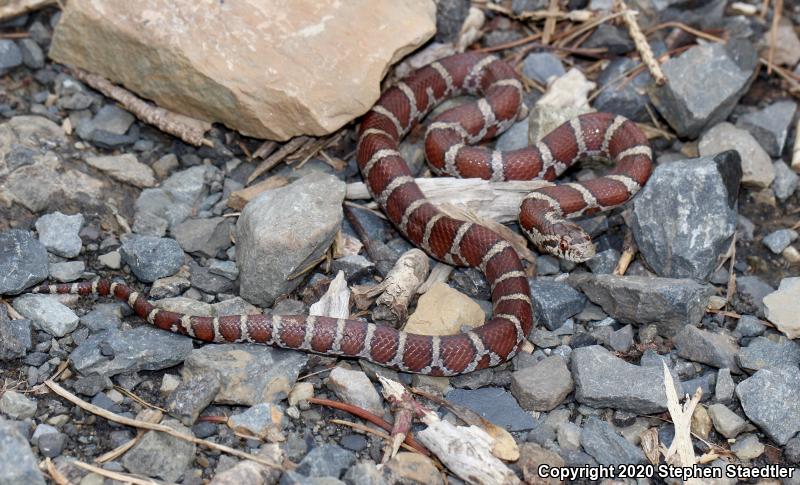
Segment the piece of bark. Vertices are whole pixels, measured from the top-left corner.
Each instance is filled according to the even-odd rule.
[[[237,211],[241,211],[246,204],[265,191],[271,189],[282,187],[288,184],[288,180],[284,177],[276,175],[254,185],[235,191],[229,196],[228,203],[229,207]]]
[[[517,221],[520,206],[524,197],[534,189],[554,185],[549,182],[539,180],[529,181],[493,182],[480,179],[463,179],[451,177],[438,177],[434,178],[420,178],[414,179],[425,196],[436,206],[446,203],[470,210],[479,217],[492,219],[502,223]],[[347,199],[354,200],[372,198],[363,182],[347,184]]]
[[[373,286],[358,286],[353,288],[353,295],[359,308],[369,307],[369,299],[379,295],[376,301],[376,308],[373,312],[373,318],[397,326],[405,321],[410,303],[418,288],[424,282],[429,267],[427,254],[418,249],[414,248],[401,255],[393,267],[382,282]]]
[[[211,129],[211,123],[199,120],[164,109],[143,100],[129,91],[112,83],[103,77],[77,68],[71,68],[72,75],[108,97],[117,101],[128,111],[142,121],[154,126],[164,132],[175,136],[186,142],[195,146],[206,146],[213,147],[213,143],[203,137],[204,133]]]
[[[8,20],[23,14],[27,13],[49,6],[58,4],[57,0],[5,0],[0,2],[0,22]]]

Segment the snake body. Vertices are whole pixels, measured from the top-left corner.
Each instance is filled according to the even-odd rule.
[[[632,121],[603,112],[583,115],[559,127],[532,147],[506,153],[472,145],[506,130],[523,115],[522,86],[516,72],[506,63],[490,55],[467,53],[445,58],[419,69],[384,92],[374,107],[363,118],[358,132],[357,161],[370,192],[388,217],[405,237],[439,261],[481,269],[490,285],[494,316],[483,326],[454,335],[432,336],[408,333],[388,326],[357,320],[304,315],[277,315],[191,316],[155,308],[143,295],[124,284],[104,280],[67,284],[42,284],[33,292],[112,296],[127,302],[137,314],[159,328],[210,342],[252,342],[325,354],[361,358],[406,372],[443,376],[461,374],[496,365],[512,358],[534,325],[529,285],[523,265],[511,245],[493,231],[477,223],[458,220],[444,214],[423,196],[398,148],[401,139],[441,101],[464,92],[484,96],[476,101],[448,110],[437,117],[427,129],[425,146],[430,165],[439,173],[496,180],[554,179],[583,156],[598,155],[614,159],[617,163],[608,175],[592,180],[543,187],[526,196],[520,210],[520,226],[540,249],[577,262],[591,258],[595,250],[587,234],[567,218],[594,213],[625,203],[643,186],[652,171],[651,153],[645,136]]]

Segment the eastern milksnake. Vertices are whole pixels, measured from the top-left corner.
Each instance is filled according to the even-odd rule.
[[[403,371],[441,376],[459,374],[496,365],[511,358],[533,325],[529,285],[521,261],[509,243],[484,226],[447,217],[424,198],[398,148],[399,141],[439,102],[460,93],[483,94],[482,99],[450,109],[436,118],[428,128],[424,147],[433,171],[457,176],[499,180],[554,179],[580,158],[597,154],[617,161],[610,174],[593,180],[542,187],[528,195],[520,208],[520,223],[523,230],[539,248],[570,260],[583,261],[595,255],[589,235],[565,218],[590,214],[622,204],[631,198],[647,180],[653,167],[647,139],[637,126],[624,118],[604,113],[585,114],[559,127],[532,147],[506,152],[471,145],[503,132],[523,114],[522,86],[513,68],[492,56],[468,52],[443,59],[419,69],[383,93],[376,105],[364,116],[359,129],[357,161],[370,192],[402,234],[433,257],[451,264],[480,268],[491,288],[494,315],[486,324],[471,331],[444,337],[413,334],[362,321],[310,316],[245,315],[214,317],[190,316],[154,308],[145,297],[124,284],[102,281],[38,286],[33,292],[111,295],[128,303],[135,313],[157,327],[208,342],[253,342],[326,354],[362,358]]]

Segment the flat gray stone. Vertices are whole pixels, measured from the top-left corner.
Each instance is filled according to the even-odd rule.
[[[771,184],[775,176],[771,158],[752,135],[748,131],[738,128],[729,122],[723,122],[714,126],[703,135],[699,144],[699,152],[701,156],[713,156],[731,149],[738,152],[741,162],[742,175],[741,182],[744,186],[759,188],[766,188]]]
[[[775,176],[772,187],[776,198],[782,202],[789,198],[797,189],[797,188],[800,183],[800,176],[789,167],[786,163],[781,160],[775,160],[773,165]]]
[[[83,214],[66,215],[59,212],[42,215],[35,224],[39,237],[39,241],[46,247],[49,252],[67,258],[73,258],[79,254],[82,246],[82,242],[79,235],[80,230],[84,222]]]
[[[190,379],[182,381],[169,396],[166,407],[170,414],[176,417],[186,426],[192,426],[195,422],[200,414],[214,399],[221,388],[221,384],[216,373],[194,374]]]
[[[77,280],[82,276],[85,269],[85,263],[82,261],[63,261],[65,262],[51,263],[49,268],[50,276],[54,279],[60,282],[71,282]]]
[[[6,390],[0,398],[0,412],[14,419],[21,420],[29,419],[35,416],[37,409],[37,404],[36,400],[28,398],[24,394],[11,390]]]
[[[534,315],[534,321],[544,325],[548,330],[554,330],[562,326],[567,319],[580,312],[586,304],[586,297],[565,283],[549,280],[529,278],[529,283],[531,290],[531,296]]]
[[[178,242],[183,250],[190,253],[198,253],[207,257],[216,257],[219,252],[226,249],[232,245],[231,234],[233,226],[228,218],[215,217],[203,219],[189,219],[175,226],[171,232],[173,236]]]
[[[753,313],[757,316],[763,318],[765,314],[764,297],[776,290],[758,276],[752,275],[738,277],[736,281],[736,298],[734,302],[737,309],[740,313]]]
[[[618,465],[638,463],[642,463],[646,460],[643,452],[616,432],[610,424],[591,415],[581,430],[580,440],[583,447],[597,462],[603,465]]]
[[[594,303],[601,306],[608,315],[621,322],[639,325],[655,324],[661,336],[672,337],[686,325],[699,323],[705,311],[709,298],[714,292],[713,288],[688,279],[657,278],[642,276],[629,276],[577,274],[570,276],[567,281],[585,294]]]
[[[271,442],[282,441],[284,438],[282,432],[283,427],[286,423],[282,407],[273,403],[260,403],[249,408],[241,413],[230,416],[229,421],[229,426],[235,431],[242,432]]]
[[[651,100],[659,112],[682,138],[695,138],[706,128],[726,119],[742,95],[747,91],[754,76],[757,59],[755,49],[747,41],[740,41],[729,47],[716,43],[695,46],[678,56],[671,58],[661,65],[667,80],[664,86],[652,86],[649,94]]]
[[[221,388],[215,399],[216,403],[251,406],[263,402],[278,402],[287,397],[308,358],[307,354],[295,351],[253,344],[221,344],[207,346],[193,350],[185,360],[182,375],[185,382],[195,375],[205,375],[215,372],[219,377]]]
[[[23,60],[22,53],[14,41],[10,39],[0,39],[0,76],[4,75],[14,68],[23,64]]]
[[[523,408],[530,411],[550,411],[559,405],[573,389],[573,381],[567,365],[562,357],[555,355],[542,360],[530,367],[524,368],[513,373],[511,379],[511,392]]]
[[[366,374],[366,373],[360,370],[351,370],[338,366],[331,371],[328,379],[326,385],[330,390],[334,392],[341,401],[366,409],[374,414],[381,416],[384,412],[383,405],[383,400]]]
[[[309,477],[330,477],[337,478],[341,477],[356,460],[356,454],[350,451],[333,444],[322,444],[309,452],[300,462],[294,471],[301,475]]]
[[[153,187],[155,184],[155,176],[153,170],[147,165],[138,161],[138,158],[132,153],[105,156],[87,157],[85,160],[87,164],[105,173],[116,180],[141,188]]]
[[[152,477],[158,477],[169,482],[175,482],[182,476],[194,460],[195,454],[195,444],[185,441],[162,432],[154,431],[147,431],[139,442],[122,456],[122,464],[129,472]],[[176,419],[164,419],[161,424],[172,428],[184,434],[192,435],[191,430],[180,424]]]
[[[648,266],[661,276],[679,278],[707,279],[716,267],[720,256],[728,249],[737,224],[736,203],[742,174],[739,156],[732,150],[715,156],[677,161],[657,166],[647,184],[634,199],[631,227],[640,251]]]
[[[523,62],[522,69],[522,74],[544,86],[548,86],[548,80],[552,77],[559,77],[567,73],[560,59],[551,53],[547,52],[529,53]]]
[[[0,232],[0,294],[12,295],[21,293],[27,288],[46,279],[48,274],[48,258],[47,251],[43,244],[32,236],[31,232],[15,229]]]
[[[173,239],[138,235],[134,234],[127,238],[123,243],[120,249],[120,253],[124,262],[130,266],[131,270],[138,279],[144,282],[150,283],[160,278],[171,276],[177,272],[184,263],[184,253],[177,241]]]
[[[31,448],[26,437],[22,435],[16,422],[0,419],[0,484],[7,485],[45,485],[45,481],[41,472],[38,467],[38,461]]]
[[[795,366],[762,369],[737,385],[736,394],[747,417],[772,439],[780,445],[786,444],[800,429],[800,402],[797,398],[800,393],[800,377]]]
[[[252,303],[263,306],[271,306],[276,298],[293,290],[305,279],[305,275],[295,275],[299,271],[305,269],[311,261],[316,261],[327,250],[340,227],[343,216],[341,205],[345,194],[345,183],[333,176],[316,172],[306,176],[287,186],[267,191],[248,203],[237,221],[237,263],[240,273],[240,295]]]
[[[663,369],[659,366],[647,367],[631,364],[617,357],[601,346],[595,345],[573,349],[570,366],[575,384],[575,398],[579,403],[598,408],[606,407],[641,414],[659,413],[667,408],[666,395],[663,384]]]
[[[30,319],[36,328],[44,331],[56,337],[62,337],[74,331],[79,322],[79,317],[69,308],[62,304],[55,298],[49,295],[31,294],[27,294],[16,298],[13,302],[13,308],[26,318]]]
[[[757,371],[766,368],[796,366],[800,365],[800,345],[790,339],[779,343],[763,337],[757,337],[749,342],[747,347],[742,348],[738,354],[737,358],[741,368],[750,371]]]
[[[719,370],[716,380],[714,398],[716,402],[727,403],[732,400],[735,388],[735,384],[731,376],[730,369],[724,368]]]
[[[714,404],[708,407],[708,413],[716,430],[722,435],[727,438],[734,438],[747,428],[747,422],[723,404]]]
[[[193,347],[191,339],[149,326],[141,326],[128,330],[112,329],[89,336],[86,340],[73,350],[69,357],[76,371],[83,375],[97,374],[103,376],[109,376],[142,370],[158,370],[174,366],[184,361],[191,352]]]
[[[762,109],[739,116],[736,125],[750,132],[758,141],[771,157],[780,157],[786,142],[790,125],[793,119],[797,106],[796,102],[789,100],[783,100],[771,104]]]
[[[7,361],[23,357],[32,346],[31,333],[31,321],[27,319],[12,320],[8,318],[7,310],[3,304],[0,308],[0,361]]]
[[[770,233],[762,239],[762,243],[775,254],[780,254],[788,246],[798,238],[798,233],[792,229],[780,229]]]
[[[739,347],[731,336],[700,329],[692,325],[686,325],[683,330],[674,336],[673,340],[679,356],[691,361],[703,363],[718,368],[727,368],[734,373],[741,373],[735,359]]]
[[[477,390],[456,389],[446,394],[446,399],[454,404],[465,406],[496,425],[511,431],[525,431],[534,428],[536,423],[532,416],[521,408],[510,392],[498,387],[485,387]]]

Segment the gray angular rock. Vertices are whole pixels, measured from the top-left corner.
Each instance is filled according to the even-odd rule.
[[[281,432],[286,422],[282,407],[276,404],[270,403],[260,403],[238,414],[235,414],[229,417],[228,424],[234,431],[248,435],[254,436],[260,439],[264,439],[269,442],[283,441],[285,438]]]
[[[308,358],[307,354],[291,350],[287,350],[252,344],[221,344],[207,346],[193,350],[185,360],[182,375],[184,381],[188,381],[194,375],[206,375],[210,373],[217,373],[222,387],[215,398],[216,403],[251,406],[263,402],[278,402],[287,397]]]
[[[702,363],[719,368],[727,368],[734,373],[742,373],[735,360],[739,347],[731,336],[700,329],[692,325],[686,325],[683,330],[674,336],[673,340],[679,356],[689,360]]]
[[[525,118],[524,120],[515,123],[498,137],[495,147],[497,150],[506,151],[514,150],[524,148],[528,146],[529,119]]]
[[[234,261],[223,261],[214,259],[209,262],[208,269],[210,273],[221,276],[234,281],[238,276],[239,272]]]
[[[645,367],[631,364],[615,356],[602,346],[595,345],[573,349],[570,366],[575,384],[575,398],[579,403],[598,408],[608,407],[640,414],[658,413],[664,411],[667,405],[666,394],[663,385],[663,369],[657,366]]]
[[[643,452],[616,432],[610,424],[591,415],[581,430],[580,442],[587,453],[596,459],[598,463],[605,465],[617,465],[639,463],[643,463],[645,459]]]
[[[573,380],[564,360],[561,356],[553,355],[529,367],[524,368],[513,373],[511,379],[511,392],[523,408],[530,411],[550,411],[559,405],[573,389]]]
[[[612,349],[618,352],[625,352],[629,350],[633,344],[634,338],[633,331],[633,327],[629,324],[613,332],[609,337],[608,342]]]
[[[310,477],[333,477],[337,478],[341,477],[356,460],[356,455],[352,452],[333,444],[323,444],[310,451],[300,462],[294,471],[299,474]]]
[[[546,326],[550,330],[554,330],[562,326],[567,319],[581,311],[586,303],[586,298],[566,283],[540,279],[529,278],[534,316],[535,321]]]
[[[208,196],[210,187],[215,184],[220,183],[222,176],[221,171],[212,165],[199,165],[174,173],[161,183],[158,188],[144,189],[136,200],[133,231],[140,234],[163,236],[169,228],[172,228],[195,213],[199,212],[203,200]]]
[[[739,116],[735,125],[750,132],[771,157],[780,157],[786,142],[790,125],[793,119],[797,106],[796,102],[789,100],[774,102],[759,110]]]
[[[20,432],[16,422],[0,419],[0,484],[7,485],[45,485],[45,481],[38,467],[38,462],[25,436]]]
[[[153,187],[155,184],[155,178],[153,170],[146,164],[139,162],[138,158],[133,153],[126,153],[118,155],[100,156],[86,157],[85,160],[87,164],[105,173],[109,176],[121,182],[126,183],[141,188]]]
[[[766,188],[771,184],[775,176],[772,161],[767,153],[750,133],[727,122],[722,122],[714,126],[703,135],[699,144],[699,155],[704,156],[713,156],[731,149],[738,152],[741,162],[742,177],[740,182],[745,186],[759,188]]]
[[[552,77],[559,77],[567,73],[560,59],[551,53],[547,52],[537,52],[526,55],[521,69],[523,75],[545,86],[548,84],[548,80]]]
[[[763,454],[765,448],[764,444],[759,441],[758,437],[754,434],[746,434],[736,439],[735,443],[731,445],[731,449],[737,456],[741,460],[745,461],[754,459]]]
[[[775,254],[780,254],[788,246],[798,238],[798,233],[792,229],[780,229],[770,233],[762,239],[762,243]]]
[[[49,270],[51,278],[52,278],[60,282],[71,282],[80,278],[85,270],[85,263],[82,261],[63,261],[65,262],[54,263],[50,264]]]
[[[464,406],[470,409],[496,425],[503,427],[509,431],[525,431],[534,428],[536,424],[532,416],[521,408],[511,393],[499,387],[485,387],[477,390],[454,389],[446,394],[446,399],[454,404]]]
[[[779,343],[763,337],[756,337],[745,347],[740,350],[737,356],[740,367],[749,371],[757,371],[765,368],[769,368],[789,366],[798,366],[800,363],[800,345],[790,339]]]
[[[12,390],[6,390],[0,398],[0,411],[13,419],[21,420],[33,418],[37,410],[37,402],[25,396],[25,395]]]
[[[796,399],[800,391],[800,378],[795,367],[777,367],[760,370],[747,379],[739,383],[736,388],[736,394],[747,417],[774,441],[782,445],[786,444],[800,429],[800,400]]]
[[[681,137],[696,138],[705,127],[715,124],[727,118],[742,95],[746,92],[754,76],[757,59],[756,53],[750,43],[740,42],[730,48],[718,43],[712,43],[696,46],[662,64],[662,69],[667,79],[663,86],[653,86],[649,93],[650,99],[660,113]]]
[[[737,332],[744,337],[755,337],[763,334],[767,327],[757,318],[751,315],[742,315],[737,324],[735,330]]]
[[[754,275],[737,277],[736,296],[735,303],[740,313],[753,313],[757,316],[763,318],[765,314],[764,297],[776,290],[759,277]]]
[[[79,317],[70,309],[63,304],[59,303],[57,299],[49,295],[31,294],[27,294],[16,298],[13,302],[13,307],[22,315],[31,320],[35,327],[57,337],[62,337],[75,330],[79,322]]]
[[[359,370],[351,370],[337,365],[330,373],[326,386],[336,394],[341,401],[360,407],[380,416],[384,414],[383,404],[383,400],[365,373]]]
[[[730,369],[724,368],[717,373],[714,396],[715,402],[727,403],[732,400],[735,388],[735,384],[731,376]]]
[[[340,227],[343,216],[341,205],[345,194],[345,183],[333,176],[316,172],[306,176],[287,186],[266,191],[247,204],[237,222],[237,265],[240,271],[240,295],[256,305],[271,306],[275,298],[296,288],[304,280],[304,275],[295,275],[299,270],[304,269],[310,262],[315,261],[327,250]]]
[[[570,276],[567,281],[585,294],[594,303],[601,306],[608,315],[621,322],[640,325],[655,324],[661,336],[672,337],[686,325],[699,323],[705,311],[709,298],[714,292],[713,288],[688,279],[657,278],[642,276],[629,276],[577,274]]]
[[[15,67],[20,66],[23,62],[22,53],[14,41],[9,39],[0,39],[0,76],[4,75]]]
[[[8,294],[12,295],[20,293],[30,286],[39,283],[48,277],[48,257],[46,249],[43,244],[34,238],[30,232],[16,229],[0,232],[0,294]]]
[[[351,466],[343,478],[344,482],[348,485],[389,485],[385,479],[381,471],[377,468],[376,464],[369,461],[364,461]]]
[[[70,353],[70,359],[76,371],[83,375],[97,374],[103,376],[113,376],[118,374],[143,370],[158,370],[174,366],[184,361],[191,352],[193,347],[191,339],[149,326],[141,326],[128,330],[112,329],[90,336]]]
[[[200,414],[215,398],[221,387],[217,373],[195,374],[189,379],[181,382],[170,395],[167,401],[166,408],[170,414],[176,417],[186,426],[192,426],[195,422]]]
[[[772,185],[775,196],[779,201],[784,201],[790,197],[797,189],[797,188],[800,183],[800,178],[786,163],[781,160],[776,160],[773,164],[775,177]]]
[[[21,39],[17,42],[22,56],[23,63],[28,67],[32,69],[41,69],[45,63],[45,56],[42,50],[36,42],[32,39]]]
[[[747,422],[723,404],[714,404],[708,407],[708,413],[716,430],[726,438],[734,438],[747,428]]]
[[[31,320],[25,319],[9,320],[6,308],[3,304],[0,308],[0,361],[6,361],[24,357],[32,345],[31,334]]]
[[[173,239],[138,235],[134,234],[125,240],[120,249],[120,253],[125,263],[129,265],[135,276],[141,281],[150,283],[160,278],[171,276],[179,270],[184,260],[184,253],[177,241]]]
[[[620,257],[620,252],[612,247],[603,251],[598,252],[595,256],[586,262],[586,263],[594,274],[612,274]]]
[[[728,249],[737,224],[736,203],[742,174],[739,155],[729,150],[716,156],[677,161],[658,166],[648,182],[633,201],[632,230],[642,255],[649,266],[660,276],[706,280],[717,265],[719,256]]]
[[[35,224],[39,237],[39,241],[46,247],[49,252],[67,258],[72,258],[79,255],[82,245],[79,233],[84,221],[83,214],[66,215],[59,212],[42,215]]]
[[[635,121],[645,121],[649,119],[647,108],[650,104],[646,89],[651,81],[651,76],[646,71],[631,79],[623,74],[636,67],[636,61],[625,57],[620,57],[611,60],[610,64],[599,74],[598,83],[602,88],[593,103],[593,107],[599,111],[616,113]]]
[[[171,234],[178,242],[183,250],[190,253],[198,253],[207,257],[215,257],[221,251],[231,246],[231,234],[233,227],[229,219],[220,217],[201,219],[188,219],[177,225],[172,229]]]
[[[603,23],[596,28],[592,34],[583,45],[587,48],[605,48],[608,53],[614,55],[622,55],[634,49],[634,44],[627,31],[607,23]]]
[[[119,328],[122,324],[121,319],[124,313],[130,312],[123,309],[128,307],[122,302],[113,302],[115,303],[100,304],[84,315],[80,317],[80,323],[87,328],[93,333],[95,333],[113,328]]]
[[[445,43],[455,43],[458,39],[463,23],[469,12],[470,6],[470,2],[466,0],[455,0],[442,3],[437,6],[436,19],[436,30],[435,41]]]
[[[175,482],[183,475],[194,459],[195,451],[195,444],[185,441],[162,432],[148,431],[122,458],[122,464],[130,472],[152,477],[159,477],[169,482]],[[184,434],[192,435],[191,430],[180,424],[176,419],[165,419],[160,423]]]

